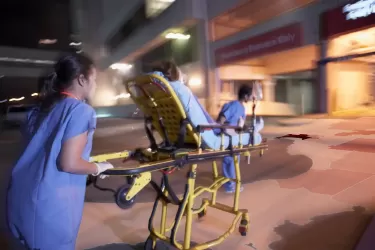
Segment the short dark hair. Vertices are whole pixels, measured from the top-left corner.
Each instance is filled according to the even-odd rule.
[[[245,85],[241,85],[240,89],[239,87],[238,95],[238,99],[240,100],[245,98],[246,96],[251,95],[252,91],[252,87],[249,86],[249,85],[243,84]]]

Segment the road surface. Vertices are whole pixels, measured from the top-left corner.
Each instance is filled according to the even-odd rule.
[[[375,203],[373,192],[375,185],[375,170],[373,162],[375,161],[375,130],[373,126],[375,118],[361,118],[348,120],[332,119],[318,119],[304,125],[295,127],[270,125],[265,128],[263,135],[269,139],[269,149],[262,158],[254,155],[249,166],[242,161],[242,176],[245,190],[241,194],[240,207],[248,209],[250,213],[250,227],[247,237],[242,237],[236,232],[221,245],[211,249],[260,250],[350,250],[355,246],[371,217]],[[145,240],[148,236],[147,223],[155,195],[153,189],[147,188],[138,195],[136,204],[131,210],[121,210],[114,204],[112,194],[88,187],[83,219],[76,249],[89,249],[113,243],[124,243],[136,244]],[[124,150],[147,145],[145,134],[136,126],[126,130],[118,128],[119,133],[101,131],[94,141],[94,154]],[[210,208],[206,217],[201,221],[195,220],[193,228],[193,241],[199,242],[215,238],[227,229],[232,217]],[[0,135],[0,146],[2,187],[1,192],[3,198],[11,164],[16,157],[16,137],[10,134]],[[201,164],[198,169],[197,180],[199,184],[206,185],[210,183],[210,164]],[[171,174],[171,182],[178,194],[182,193],[184,185],[184,171]],[[124,178],[112,177],[99,182],[102,186],[116,188],[124,184]],[[309,134],[312,138],[305,140],[294,138],[275,139],[276,137],[291,134]],[[233,196],[220,192],[217,201],[230,204]],[[122,249],[120,245],[111,248],[107,247],[97,249]],[[2,212],[2,224],[4,224],[4,216]],[[174,211],[168,216],[172,218]]]

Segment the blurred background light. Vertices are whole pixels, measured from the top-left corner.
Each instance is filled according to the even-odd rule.
[[[122,93],[122,94],[114,96],[113,99],[116,100],[121,99],[125,99],[130,98],[130,94],[128,93]]]
[[[9,99],[9,102],[13,102],[20,101],[25,99],[25,97],[21,97],[17,98],[13,98]]]
[[[58,40],[56,39],[40,39],[39,42],[39,44],[43,44],[47,45],[56,44]]]
[[[189,86],[199,86],[203,83],[202,82],[201,78],[197,77],[193,77],[191,78],[190,78],[188,82]]]
[[[169,33],[164,36],[168,39],[186,40],[190,38],[190,35],[188,34],[184,35],[186,34],[178,33]]]

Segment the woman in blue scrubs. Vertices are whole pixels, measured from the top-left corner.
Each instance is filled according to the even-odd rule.
[[[25,144],[22,153],[13,170],[7,198],[7,210],[8,223],[12,235],[28,249],[51,250],[74,250],[82,215],[87,175],[91,174],[96,176],[108,169],[113,168],[111,164],[106,162],[97,164],[90,163],[89,159],[92,146],[93,134],[96,127],[96,115],[94,109],[86,103],[95,91],[96,85],[96,71],[93,61],[83,54],[73,54],[62,57],[55,66],[54,71],[40,96],[40,105],[28,115],[24,137]]]

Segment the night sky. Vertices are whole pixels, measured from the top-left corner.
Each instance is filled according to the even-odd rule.
[[[69,45],[71,32],[70,34],[69,0],[0,0],[0,46],[6,46],[27,48],[60,51],[66,51],[70,49]],[[9,77],[5,76],[0,79],[0,100],[7,98],[17,97],[21,96],[30,97],[30,94],[37,91],[37,87],[38,79],[34,78]],[[51,45],[39,45],[39,39],[57,39],[58,43]]]
[[[65,50],[69,48],[70,23],[69,14],[69,0],[0,0],[0,45],[5,46],[10,46],[32,48],[41,48],[38,44],[39,39],[48,38],[58,39],[58,44],[46,46],[44,49],[60,49]]]

